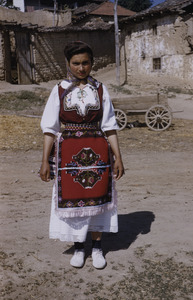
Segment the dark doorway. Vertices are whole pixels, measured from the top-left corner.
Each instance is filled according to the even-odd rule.
[[[4,63],[5,77],[5,81],[12,83],[11,68],[11,47],[9,31],[5,31],[3,32],[4,44]]]
[[[15,32],[16,46],[17,63],[18,79],[18,84],[28,84],[32,83],[32,76],[31,59],[30,40],[30,34],[25,32]]]

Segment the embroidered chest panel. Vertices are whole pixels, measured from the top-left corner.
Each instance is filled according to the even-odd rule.
[[[76,87],[66,95],[63,98],[63,94],[65,94],[65,90],[59,85],[60,108],[60,114],[59,112],[60,121],[65,124],[68,123],[79,123],[98,122],[102,119],[103,111],[102,103],[103,95],[103,89],[101,83],[97,89],[91,86],[86,86],[86,88],[82,90],[78,87]]]
[[[78,114],[83,117],[87,115],[90,109],[91,110],[99,110],[100,108],[100,102],[98,93],[96,89],[92,87],[88,87],[84,89],[81,89],[77,87],[74,90],[64,97],[63,104],[64,111],[69,111],[76,110],[77,114]]]

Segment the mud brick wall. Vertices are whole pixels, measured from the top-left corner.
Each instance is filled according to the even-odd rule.
[[[10,81],[10,74],[11,64],[10,47],[9,32],[7,31],[0,31],[0,80],[4,80],[6,79],[9,83]]]
[[[64,55],[64,49],[66,44],[71,41],[81,40],[87,43],[92,47],[94,54],[95,59],[93,69],[96,70],[109,64],[115,62],[114,51],[114,32],[104,31],[72,31],[70,32],[64,31],[62,32],[40,32],[35,34],[31,36],[32,51],[33,71],[34,81],[38,82],[64,78],[66,75],[66,67]]]
[[[38,10],[33,12],[27,13],[29,12],[23,12],[11,9],[7,9],[2,7],[0,7],[0,20],[2,21],[11,22],[15,22],[18,24],[32,24],[40,26],[48,27],[52,27],[53,25],[58,26],[65,26],[71,23],[71,11],[69,10],[62,12],[57,13],[55,16],[55,24],[53,24],[54,16],[52,12],[42,10]]]
[[[32,38],[33,55],[34,77],[35,81],[38,82],[46,81],[63,78],[65,74],[65,63],[64,59],[63,50],[61,46],[62,42],[59,37],[61,35],[57,33],[36,33]]]
[[[128,75],[137,74],[152,76],[166,76],[175,77],[183,79],[191,79],[193,76],[193,39],[192,35],[193,21],[193,17],[188,17],[184,20],[179,16],[172,15],[168,16],[165,16],[161,18],[153,19],[141,22],[137,24],[131,24],[131,26],[127,26],[124,30],[130,33],[125,36],[125,44],[127,64],[127,71]],[[161,68],[155,70],[153,64],[153,59],[160,58]]]
[[[4,80],[5,76],[4,67],[4,53],[3,48],[4,50],[4,43],[3,34],[4,33],[0,32],[0,80]]]

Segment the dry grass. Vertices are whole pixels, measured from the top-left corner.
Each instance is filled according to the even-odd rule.
[[[41,115],[45,104],[47,99],[50,92],[48,90],[41,88],[37,88],[33,90],[35,91],[30,91],[22,90],[18,92],[9,92],[1,93],[0,96],[0,110],[2,113],[9,114],[15,113],[20,114],[22,112],[26,113],[27,112],[32,115],[34,114]]]

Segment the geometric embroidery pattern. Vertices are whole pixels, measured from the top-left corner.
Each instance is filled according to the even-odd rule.
[[[89,124],[89,128],[85,128],[84,124],[70,124],[63,132],[60,138],[58,152],[58,172],[57,176],[58,180],[58,208],[62,208],[66,209],[71,208],[100,206],[112,201],[112,178],[110,160],[109,158],[103,162],[103,160],[98,152],[93,151],[92,146],[86,147],[88,148],[83,148],[78,152],[76,154],[72,154],[70,161],[66,161],[62,167],[62,145],[67,142],[72,139],[78,143],[80,139],[85,139],[85,141],[90,138],[96,137],[96,143],[100,142],[102,138],[103,141],[103,135],[102,131],[94,126]],[[100,180],[99,193],[94,190],[94,194],[80,196],[78,193],[76,197],[71,197],[70,189],[76,190],[75,184],[77,184],[84,189],[89,189],[89,192],[92,192],[93,188]],[[66,176],[71,176],[73,180],[74,186],[70,184],[68,187],[62,187],[62,177],[65,172]],[[104,192],[104,186],[107,186],[107,190],[108,191]],[[106,151],[101,148],[102,154]],[[103,173],[108,175],[102,178]],[[61,194],[65,192],[65,195]]]
[[[107,164],[100,160],[99,161],[100,155],[96,154],[91,148],[83,148],[80,152],[73,156],[73,161],[70,161],[72,162],[66,164],[66,168],[67,174],[71,174],[71,176],[75,177],[73,181],[79,183],[82,187],[86,189],[91,189],[100,179],[101,181],[101,176],[106,169],[107,165]]]

